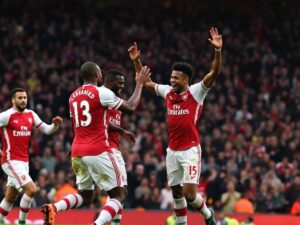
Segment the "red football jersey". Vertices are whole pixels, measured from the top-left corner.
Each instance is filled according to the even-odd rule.
[[[17,160],[21,161],[28,162],[28,151],[31,134],[33,127],[39,128],[43,123],[36,113],[31,110],[26,109],[21,113],[12,108],[0,113],[0,131],[2,142],[2,149],[3,155],[1,161],[2,164],[10,160]]]
[[[190,86],[188,90],[182,93],[178,94],[172,90],[172,87],[168,85],[156,85],[155,87],[156,93],[166,99],[167,113],[168,130],[169,144],[169,148],[173,150],[185,150],[189,148],[200,144],[200,140],[197,127],[200,117],[202,111],[203,101],[209,89],[205,88],[202,82]]]
[[[108,111],[109,117],[109,121],[110,121],[116,125],[119,126],[121,126],[121,118],[122,112],[118,110],[110,109]],[[109,131],[109,143],[110,147],[115,149],[119,150],[119,133],[115,131]]]
[[[108,107],[115,109],[119,108],[124,100],[119,98],[110,90],[103,86],[99,88],[99,87],[89,84],[80,87],[72,93],[69,100],[70,116],[72,118],[72,122],[75,135],[72,145],[71,150],[73,157],[88,156],[98,155],[110,149],[108,139],[108,118],[107,111]]]

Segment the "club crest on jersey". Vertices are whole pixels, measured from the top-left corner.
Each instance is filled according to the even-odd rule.
[[[18,124],[18,120],[13,120],[13,124],[14,123]]]
[[[24,182],[26,179],[26,175],[22,175],[21,178]]]
[[[188,94],[184,94],[183,96],[182,94],[182,99],[183,101],[187,101],[188,97]]]
[[[28,118],[28,121],[31,125],[32,123],[32,118]]]

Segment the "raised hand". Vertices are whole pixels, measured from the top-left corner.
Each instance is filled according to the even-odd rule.
[[[210,34],[211,38],[208,39],[211,43],[212,44],[216,47],[214,48],[220,49],[218,48],[222,48],[222,35],[219,34],[217,28],[212,27],[210,30]]]
[[[134,44],[128,49],[129,55],[132,61],[135,61],[139,59],[140,55],[140,50],[138,50],[137,45],[137,44],[135,41]]]
[[[63,121],[63,119],[61,117],[57,116],[52,119],[52,122],[55,126],[59,126]]]
[[[140,72],[136,74],[136,75],[135,79],[137,83],[139,83],[143,84],[147,81],[148,81],[151,75],[150,70],[151,69],[146,66],[143,66]]]

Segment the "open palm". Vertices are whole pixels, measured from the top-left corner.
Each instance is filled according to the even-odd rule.
[[[222,35],[219,34],[217,28],[212,27],[210,30],[210,34],[211,38],[207,39],[217,48],[222,48]]]

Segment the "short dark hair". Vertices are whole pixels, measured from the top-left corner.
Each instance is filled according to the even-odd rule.
[[[95,63],[90,61],[86,61],[88,62],[83,63],[80,69],[80,76],[83,80],[90,79],[94,76],[93,75],[97,72],[99,66]]]
[[[183,62],[175,62],[172,66],[172,70],[179,71],[183,73],[189,77],[189,80],[191,80],[194,75],[195,72],[193,66],[191,64]]]
[[[105,77],[104,79],[105,83],[106,83],[116,78],[118,77],[116,76],[124,76],[124,75],[121,71],[114,69],[109,70],[106,74],[105,72]]]
[[[19,92],[26,92],[26,90],[22,88],[17,87],[19,88],[14,88],[11,92],[11,98],[14,98],[16,93]]]

